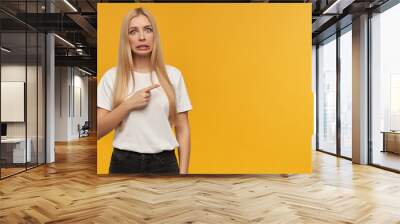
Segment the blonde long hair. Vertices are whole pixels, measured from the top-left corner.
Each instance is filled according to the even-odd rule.
[[[132,76],[134,69],[134,65],[133,60],[135,56],[129,44],[128,30],[131,20],[137,16],[142,15],[146,16],[153,28],[154,40],[153,48],[150,59],[151,61],[151,71],[155,71],[161,87],[165,92],[169,101],[169,121],[171,125],[175,125],[176,113],[177,113],[175,105],[175,94],[174,89],[168,77],[162,54],[160,42],[160,37],[154,17],[146,10],[140,7],[132,10],[126,15],[122,23],[120,35],[120,39],[118,59],[116,82],[114,88],[113,107],[115,108],[124,101],[128,93],[128,84],[131,76],[134,85],[134,77]],[[150,75],[152,85],[153,81],[152,75]]]

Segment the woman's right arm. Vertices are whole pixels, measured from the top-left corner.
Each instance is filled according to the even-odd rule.
[[[137,110],[146,107],[150,99],[151,94],[150,93],[151,90],[160,86],[159,84],[154,84],[150,86],[142,89],[141,89],[124,101],[111,111],[101,108],[97,107],[97,139],[99,139],[120,125],[121,121],[127,117],[129,113],[133,110]]]
[[[126,104],[121,103],[117,108],[116,108],[111,111],[105,110],[107,109],[97,108],[97,139],[99,139],[105,135],[118,126],[124,118],[128,115],[130,111]]]

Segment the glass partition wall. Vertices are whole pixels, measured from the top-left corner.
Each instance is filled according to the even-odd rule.
[[[400,21],[400,4],[391,2],[374,11],[369,18],[368,34],[369,44],[369,91],[368,96],[369,118],[368,125],[369,141],[368,164],[400,173],[400,65],[399,61],[400,55],[400,32],[397,27]],[[317,150],[349,159],[352,159],[352,38],[351,25],[350,25],[317,45],[317,77],[318,81],[317,110]]]
[[[341,143],[340,152],[341,156],[348,158],[352,158],[352,38],[351,25],[341,31],[340,42],[339,56],[340,74],[340,138],[340,145]]]
[[[18,18],[29,13],[36,13],[43,9],[40,6],[41,1],[28,2],[19,0],[18,5],[20,12],[15,15],[2,10],[0,12],[0,38],[1,54],[0,59],[1,103],[0,107],[1,115],[0,176],[1,179],[37,166],[45,162],[45,60],[45,34],[28,25]]]
[[[352,157],[352,65],[352,39],[351,24],[335,34],[323,41],[317,45],[317,61],[317,109],[317,150],[349,159]]]
[[[370,163],[377,166],[396,171],[400,171],[400,65],[399,61],[400,55],[400,33],[398,26],[400,19],[400,4],[398,4],[380,13],[373,14],[371,20],[371,52],[370,107],[370,137],[371,141],[370,150]]]
[[[336,118],[336,77],[337,79],[336,70],[336,36],[334,35],[318,45],[317,54],[318,72],[318,111],[318,134],[317,132],[318,140],[317,149],[334,154],[336,154],[336,135],[337,131]]]

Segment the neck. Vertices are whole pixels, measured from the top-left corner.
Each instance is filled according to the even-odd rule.
[[[151,69],[150,56],[137,56],[137,54],[134,60],[134,63],[135,71],[140,72],[150,72]]]

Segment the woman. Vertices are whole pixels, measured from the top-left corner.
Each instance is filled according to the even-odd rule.
[[[118,64],[116,68],[112,68],[105,73],[98,86],[97,108],[98,124],[98,139],[115,129],[115,134],[113,142],[113,151],[110,166],[110,173],[130,173],[187,174],[190,154],[190,134],[188,116],[188,112],[192,107],[181,72],[177,68],[164,64],[160,44],[160,39],[155,20],[151,14],[142,8],[136,8],[128,13],[124,19],[121,28]],[[179,147],[179,167],[174,152],[175,147]],[[175,136],[171,129],[175,126]]]

